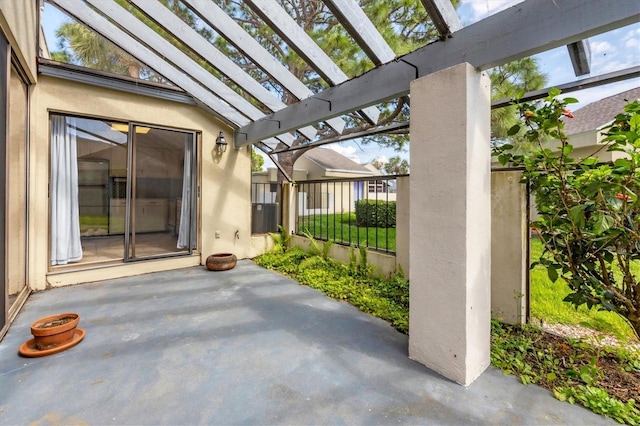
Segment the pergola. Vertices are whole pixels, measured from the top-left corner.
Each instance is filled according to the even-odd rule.
[[[186,0],[182,2],[204,22],[299,100],[288,106],[168,9],[149,0],[128,0],[134,7],[190,48],[194,53],[212,65],[225,77],[225,81],[212,74],[113,0],[47,0],[102,35],[164,76],[189,97],[235,129],[235,147],[252,144],[265,152],[277,163],[276,153],[301,147],[293,141],[302,139],[305,147],[392,131],[403,126],[399,123],[385,129],[376,126],[379,114],[376,104],[408,95],[411,81],[465,61],[481,71],[561,46],[566,45],[577,76],[589,73],[590,63],[588,37],[639,21],[637,2],[565,1],[525,1],[467,27],[463,26],[449,0],[422,0],[414,2],[416,8],[424,7],[440,36],[439,40],[398,58],[356,0],[324,0],[326,6],[376,67],[367,73],[350,79],[277,2],[265,0],[248,0],[244,1],[285,43],[310,65],[330,87],[316,94],[245,31],[233,18],[211,0]],[[640,75],[640,66],[563,85],[565,91],[607,83]],[[368,131],[341,137],[346,122],[340,117],[357,110],[372,125]],[[79,78],[73,73],[42,63],[39,71],[62,77]],[[325,122],[335,134],[319,139],[315,125]],[[239,87],[250,100],[230,88],[227,81]],[[271,113],[255,108],[256,103],[264,105]],[[494,105],[504,105],[507,99]]]
[[[347,138],[390,131],[409,124],[411,131],[411,285],[410,356],[459,383],[469,384],[488,366],[488,358],[490,234],[489,112],[491,107],[488,79],[483,71],[525,57],[566,45],[577,77],[589,72],[589,37],[640,21],[640,1],[564,0],[526,0],[464,28],[449,0],[416,0],[415,7],[425,9],[439,33],[440,39],[398,58],[356,0],[322,0],[326,6],[376,67],[350,79],[276,1],[270,0],[247,0],[243,2],[318,74],[329,87],[316,93],[288,70],[212,0],[181,0],[193,13],[298,100],[290,105],[283,102],[162,4],[148,0],[127,0],[131,5],[191,49],[191,56],[180,50],[114,0],[46,0],[99,33],[165,77],[181,90],[166,90],[137,81],[115,80],[96,74],[88,77],[84,71],[41,61],[38,71],[42,73],[200,105],[233,128],[235,148],[252,144],[267,153],[277,165],[277,152],[344,140],[345,114],[356,113],[370,123],[370,129]],[[376,105],[389,100],[411,96],[411,122],[384,128],[377,125],[380,113]],[[567,91],[639,76],[640,66],[601,76],[577,80],[562,86]],[[214,67],[223,78],[219,78],[191,58],[195,55]],[[319,122],[334,130],[329,137],[318,137]],[[539,97],[542,92],[528,94],[529,98]],[[505,105],[504,99],[493,104]]]

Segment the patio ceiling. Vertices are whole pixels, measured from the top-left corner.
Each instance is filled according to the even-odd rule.
[[[356,0],[324,0],[324,4],[376,67],[361,75],[349,78],[331,58],[294,20],[278,1],[270,0],[243,0],[243,4],[248,7],[322,78],[327,88],[318,92],[307,86],[261,45],[238,23],[212,0],[181,0],[198,18],[245,56],[266,75],[296,99],[286,105],[275,92],[259,82],[161,3],[148,0],[128,0],[129,9],[120,6],[116,0],[46,0],[94,30],[166,78],[193,98],[197,104],[215,114],[234,129],[236,147],[254,143],[267,154],[295,148],[302,140],[305,145],[318,143],[318,126],[328,126],[333,132],[324,132],[326,140],[341,140],[345,127],[344,115],[356,113],[370,124],[372,132],[381,132],[377,125],[380,114],[377,104],[404,96],[408,102],[409,85],[412,80],[463,62],[483,70],[567,44],[576,75],[589,73],[588,37],[640,21],[640,10],[636,1],[566,0],[527,0],[465,28],[449,0],[416,0],[414,8],[425,8],[441,39],[398,58]],[[190,50],[179,49],[134,14],[143,14]],[[203,61],[216,68],[216,75],[201,65]]]

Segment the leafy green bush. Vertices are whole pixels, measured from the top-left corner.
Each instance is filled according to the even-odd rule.
[[[368,200],[358,200],[355,207],[356,217],[356,222],[357,226],[361,226],[383,228],[396,228],[396,201]]]
[[[291,235],[288,235],[285,229],[280,225],[278,225],[279,233],[269,233],[269,234],[274,242],[274,246],[273,251],[280,252],[286,252],[291,239]]]
[[[537,149],[526,155],[514,154],[510,145],[499,146],[494,153],[502,165],[524,166],[523,181],[529,184],[534,195],[539,216],[531,225],[536,228],[545,248],[540,263],[546,268],[549,278],[554,282],[561,276],[572,290],[564,299],[577,307],[585,304],[618,313],[630,323],[636,333],[640,335],[640,278],[632,265],[640,259],[640,104],[636,101],[627,105],[623,114],[617,115],[603,133],[607,149],[622,155],[610,164],[600,164],[597,156],[578,159],[571,157],[573,147],[564,131],[564,121],[574,116],[565,106],[578,100],[571,98],[559,99],[560,90],[552,89],[542,105],[524,103],[518,105],[523,123],[513,127],[509,134],[515,134],[526,128],[525,136],[528,141],[537,145]],[[550,140],[558,141],[557,151],[547,147]]]
[[[614,419],[621,423],[634,426],[640,424],[640,413],[635,406],[635,400],[630,400],[625,403],[612,397],[603,389],[587,385],[580,385],[576,387],[563,387],[554,389],[554,394],[560,401],[567,401],[572,404],[577,402],[597,413]]]

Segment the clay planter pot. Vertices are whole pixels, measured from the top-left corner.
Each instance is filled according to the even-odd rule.
[[[46,317],[35,321],[31,326],[31,332],[35,340],[35,345],[38,350],[46,350],[70,343],[74,337],[75,330],[79,322],[79,315],[75,313],[65,313]]]
[[[217,271],[222,271],[231,269],[235,267],[237,263],[237,259],[236,255],[229,253],[218,253],[208,256],[206,262],[206,266],[208,270]]]

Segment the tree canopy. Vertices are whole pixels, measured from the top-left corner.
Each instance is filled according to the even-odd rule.
[[[264,162],[264,158],[253,149],[251,151],[252,158],[251,159],[251,164],[252,172],[262,171],[263,170]]]
[[[388,174],[393,175],[397,175],[408,174],[410,169],[408,161],[398,156],[395,156],[390,158],[388,162],[384,166],[384,171]]]

